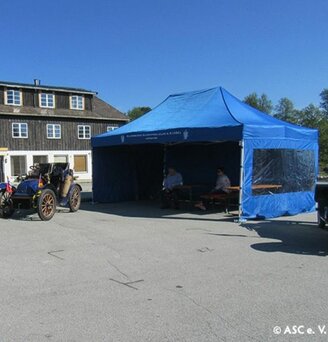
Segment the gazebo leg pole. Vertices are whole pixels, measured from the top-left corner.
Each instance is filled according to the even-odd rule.
[[[239,143],[241,150],[240,172],[240,189],[239,194],[238,213],[238,223],[241,223],[247,221],[242,219],[241,220],[242,212],[242,197],[244,182],[244,140],[241,140]]]
[[[164,144],[163,153],[163,179],[165,178],[166,174],[166,168],[167,164],[166,166],[167,160],[167,146],[168,145]]]

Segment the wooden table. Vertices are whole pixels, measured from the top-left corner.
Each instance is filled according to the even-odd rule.
[[[257,185],[252,185],[252,190],[259,190],[274,189],[278,189],[282,187],[282,185],[274,184],[259,184]],[[232,191],[238,191],[240,190],[240,186],[231,186],[226,188],[229,190]]]

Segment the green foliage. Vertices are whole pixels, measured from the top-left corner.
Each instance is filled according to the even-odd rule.
[[[259,96],[255,92],[245,97],[244,102],[257,109],[263,112],[270,114],[272,113],[273,107],[272,101],[270,100],[266,94],[261,94],[263,95]]]
[[[285,97],[286,98],[281,98],[278,103],[275,107],[275,112],[274,117],[278,118],[278,119],[293,123],[297,123],[297,111],[295,110],[293,102],[289,99]]]
[[[319,155],[320,165],[320,169],[322,169],[328,166],[328,121],[326,118],[321,121],[319,128],[318,126],[319,132]]]
[[[325,90],[324,88],[320,94],[321,100],[320,106],[328,117],[328,89],[326,88]]]
[[[146,113],[152,110],[150,109],[152,108],[145,106],[147,107],[135,107],[128,111],[127,114],[127,115],[131,121],[136,119],[140,117]]]
[[[300,125],[311,128],[319,128],[324,118],[324,116],[322,112],[318,107],[313,104],[311,104],[301,110],[297,111],[297,123]]]
[[[325,116],[324,111],[320,110],[317,106],[311,104],[306,107],[298,112],[299,124],[306,127],[318,129],[319,133],[319,161],[321,169],[328,165],[328,118]]]
[[[244,102],[253,107],[253,108],[257,108],[258,110],[258,103],[259,101],[257,93],[254,92],[250,94],[244,98]]]

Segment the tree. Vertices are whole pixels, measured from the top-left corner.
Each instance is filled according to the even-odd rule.
[[[328,165],[328,120],[323,111],[318,107],[313,104],[311,104],[301,110],[297,111],[297,116],[299,124],[306,127],[318,129],[319,133],[319,152],[320,150],[319,160],[321,167]]]
[[[324,88],[320,94],[321,99],[320,106],[322,109],[322,119],[320,123],[319,130],[319,141],[320,159],[320,163],[321,167],[327,167],[328,165],[328,88]]]
[[[285,97],[280,99],[278,103],[275,107],[275,112],[274,117],[278,118],[278,119],[293,123],[297,123],[297,111],[295,110],[293,102],[289,99]]]
[[[259,100],[260,111],[270,114],[272,113],[273,107],[272,101],[270,100],[266,94],[262,94]]]
[[[128,111],[127,114],[127,115],[131,121],[136,119],[140,117],[146,113],[152,110],[151,109],[151,108],[146,106],[144,107],[135,107]]]
[[[321,91],[323,92],[320,93],[321,101],[320,106],[324,111],[326,116],[327,115],[328,117],[328,90],[327,88]]]
[[[299,111],[297,111],[297,121],[300,125],[311,128],[320,128],[320,126],[324,118],[323,112],[318,107],[313,104],[311,104]]]
[[[244,102],[253,107],[258,109],[259,105],[259,101],[257,93],[254,92],[250,94],[244,98]]]
[[[244,102],[257,109],[261,111],[266,113],[271,114],[273,107],[272,101],[270,100],[266,94],[263,94],[259,97],[256,92],[254,92],[244,98]]]
[[[320,157],[319,155],[320,164],[321,168],[326,167],[328,166],[328,121],[327,119],[323,119],[320,125],[319,130],[319,145]]]

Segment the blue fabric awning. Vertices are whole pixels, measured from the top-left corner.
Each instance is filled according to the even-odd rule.
[[[206,141],[233,141],[251,138],[285,138],[317,140],[318,135],[316,130],[305,128],[282,121],[259,111],[242,102],[221,87],[172,95],[151,111],[139,118],[113,131],[96,136],[92,138],[92,147],[99,147],[127,144],[162,143]]]

